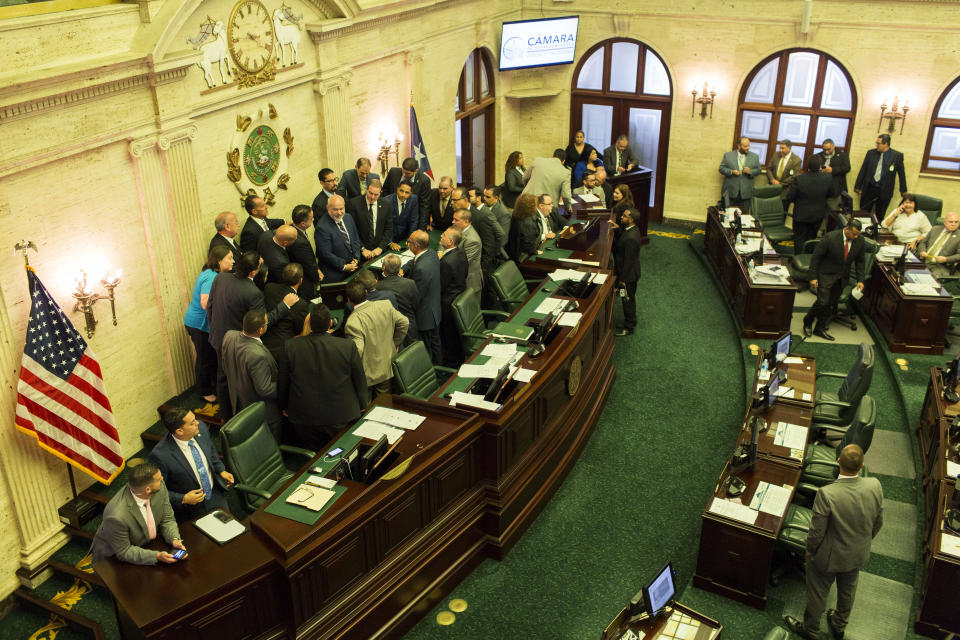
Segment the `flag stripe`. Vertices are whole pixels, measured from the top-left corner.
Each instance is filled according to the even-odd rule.
[[[110,473],[86,457],[57,440],[49,438],[43,433],[35,428],[35,422],[28,417],[17,416],[15,422],[18,426],[29,431],[35,437],[41,445],[56,453],[65,459],[79,466],[95,477],[105,481],[110,478]],[[18,415],[22,406],[24,414],[29,414],[29,409],[22,404],[18,406]]]
[[[68,394],[52,387],[46,382],[33,374],[32,370],[24,367],[21,372],[21,380],[35,391],[33,393],[19,385],[19,391],[47,409],[59,413],[56,403],[72,413],[74,417],[92,425],[95,429],[94,433],[100,432],[104,436],[103,440],[108,442],[115,439],[110,437],[116,433],[115,427],[93,411]],[[47,402],[47,398],[53,402]]]
[[[69,447],[83,458],[94,462],[102,468],[122,463],[122,456],[106,447],[81,429],[73,424],[63,417],[21,394],[18,398],[18,402],[22,404],[31,417],[34,431],[47,438],[54,439]]]

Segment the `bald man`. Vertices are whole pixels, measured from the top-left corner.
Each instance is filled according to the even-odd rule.
[[[936,277],[951,275],[960,259],[960,234],[957,229],[960,224],[960,215],[955,212],[949,212],[943,219],[943,224],[935,226],[922,238],[918,244],[919,256],[924,259],[926,265]]]
[[[843,448],[838,459],[839,475],[835,482],[820,489],[814,501],[812,519],[806,542],[806,606],[803,622],[787,615],[784,620],[788,628],[800,637],[811,639],[819,638],[820,620],[825,608],[827,596],[834,581],[837,585],[837,609],[826,610],[826,619],[834,638],[842,639],[853,604],[860,568],[866,565],[870,556],[871,542],[883,525],[883,494],[880,482],[876,478],[860,477],[864,455],[860,445],[850,444]]]
[[[257,249],[261,256],[267,269],[266,282],[278,283],[282,281],[282,275],[284,267],[291,262],[287,250],[297,239],[297,230],[294,226],[285,224],[272,231],[263,232],[258,241]]]
[[[335,195],[327,200],[327,213],[315,222],[315,242],[318,260],[325,283],[338,282],[350,277],[357,269],[361,263],[363,245],[353,218],[345,215],[345,202],[343,196]]]
[[[241,251],[236,236],[238,235],[240,227],[235,213],[225,211],[217,215],[214,222],[216,233],[211,239],[208,249],[208,253],[215,247],[219,245],[225,246],[232,252],[235,262],[239,258]]]

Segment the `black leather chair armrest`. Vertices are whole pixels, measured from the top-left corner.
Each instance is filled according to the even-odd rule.
[[[821,377],[827,377],[843,379],[848,375],[847,373],[831,372],[817,372],[816,377],[818,379]]]
[[[287,445],[279,445],[279,449],[283,452],[299,455],[309,459],[314,457],[317,453],[315,452],[298,447]]]
[[[271,498],[271,494],[261,489],[249,485],[241,484],[235,484],[230,487],[243,492],[247,494],[252,494],[262,498],[267,499]]]
[[[851,408],[852,405],[849,403],[841,401],[824,400],[816,401],[815,406],[833,406],[843,408]]]

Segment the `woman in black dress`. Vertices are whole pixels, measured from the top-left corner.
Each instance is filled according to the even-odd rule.
[[[517,198],[524,189],[523,176],[525,169],[523,162],[523,154],[519,151],[514,151],[508,157],[505,167],[505,180],[502,189],[501,198],[504,205],[509,208],[513,208]]]

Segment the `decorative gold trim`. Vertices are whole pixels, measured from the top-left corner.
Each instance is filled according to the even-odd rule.
[[[265,202],[268,206],[273,206],[275,203],[275,195],[272,191],[268,185],[264,190],[263,198]]]
[[[276,75],[275,63],[272,56],[269,63],[260,71],[256,73],[248,73],[238,66],[235,70],[235,75],[237,82],[238,89],[252,87],[275,79]]]
[[[244,116],[241,114],[237,114],[237,131],[241,132],[245,132],[252,122],[252,119],[248,116]]]
[[[228,171],[227,176],[229,180],[235,183],[239,182],[242,176],[240,164],[239,165],[240,152],[238,148],[235,148],[227,153],[227,159]]]
[[[278,118],[278,114],[277,110],[273,104],[272,103],[268,103],[269,118],[272,119],[276,119]]]
[[[285,151],[287,158],[291,155],[294,149],[294,143],[293,145],[294,138],[289,127],[284,129],[283,138],[287,146]]]
[[[289,182],[290,178],[289,174],[283,173],[285,174],[280,175],[278,179],[277,184],[278,189],[282,189],[284,190],[288,189],[287,184]]]
[[[406,472],[410,465],[413,457],[411,456],[383,475],[380,479],[387,480],[393,480],[398,478]]]
[[[579,356],[575,356],[570,363],[570,367],[567,378],[567,392],[570,397],[574,396],[578,390],[581,382],[582,370],[582,360]]]

